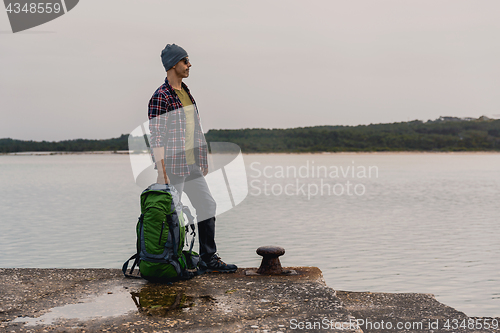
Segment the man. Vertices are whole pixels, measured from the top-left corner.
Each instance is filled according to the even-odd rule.
[[[151,136],[150,143],[158,172],[157,182],[161,184],[170,184],[174,186],[181,196],[184,191],[196,210],[201,260],[200,267],[210,272],[236,272],[236,265],[224,263],[216,253],[215,234],[215,220],[216,204],[211,194],[204,177],[208,174],[207,151],[207,146],[201,126],[196,104],[187,86],[182,80],[188,77],[191,65],[189,61],[187,52],[182,48],[174,44],[168,44],[161,53],[161,59],[167,73],[165,83],[158,88],[150,99],[148,113]]]

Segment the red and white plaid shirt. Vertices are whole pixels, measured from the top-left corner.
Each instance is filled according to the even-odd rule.
[[[150,99],[148,108],[149,128],[151,133],[150,142],[150,148],[165,147],[165,165],[168,171],[175,175],[184,176],[189,175],[189,169],[186,160],[185,143],[186,119],[182,103],[166,78],[165,83],[158,88]],[[196,164],[203,168],[208,168],[207,157],[207,144],[201,126],[198,112],[195,101],[186,85],[182,82],[182,86],[188,94],[192,102],[195,110],[194,148]]]

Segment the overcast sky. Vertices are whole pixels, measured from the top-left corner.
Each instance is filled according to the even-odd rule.
[[[434,119],[443,116],[474,117],[500,115],[500,0],[431,0],[255,1],[82,0],[73,10],[55,20],[21,33],[12,34],[5,10],[0,9],[0,136],[26,140],[103,139],[128,133],[147,119],[147,102],[166,75],[160,61],[160,52],[167,43],[176,43],[188,51],[193,67],[187,83],[197,102],[204,129],[283,128],[323,125],[350,125]]]

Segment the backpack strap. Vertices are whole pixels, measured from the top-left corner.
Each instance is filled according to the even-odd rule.
[[[136,253],[128,260],[125,262],[122,268],[122,271],[125,277],[130,278],[141,278],[141,276],[137,275],[133,275],[133,272],[136,266],[138,265],[139,261],[139,257],[138,253]],[[127,273],[128,265],[131,260],[132,260],[135,259],[133,264],[129,272],[130,273]]]
[[[141,278],[141,277],[137,275],[133,275],[133,272],[135,268],[139,264],[140,260],[139,251],[140,253],[140,241],[138,238],[136,246],[137,252],[124,263],[122,267],[122,271],[125,277],[130,278]],[[135,259],[133,264],[128,274],[127,273],[128,266],[129,262],[134,259]],[[138,219],[138,223],[142,224],[144,219],[144,214],[141,214]],[[149,210],[149,208],[145,211]]]
[[[193,227],[194,225],[194,218],[190,211],[189,207],[188,206],[184,206],[182,208],[182,212],[188,217],[189,225],[190,223]]]
[[[191,233],[190,234],[192,237],[190,245],[189,252],[191,255],[196,235],[195,229],[194,218],[190,211],[189,207],[187,206],[183,206],[182,208],[182,212],[187,216],[189,223],[188,227],[187,225],[185,228],[186,232],[186,237],[189,232],[189,226],[190,224],[191,229]]]
[[[180,224],[177,216],[176,222],[172,217],[173,213],[177,215],[176,213],[174,201],[172,199],[171,211],[171,215],[167,214],[166,217],[167,224],[169,225],[169,231],[171,238],[172,243],[170,245],[168,242],[164,245],[166,249],[170,247],[173,249],[172,256],[168,262],[170,264],[174,267],[178,275],[181,276],[184,270],[182,268],[178,260],[183,258],[178,258],[178,247],[181,241],[180,238],[180,231],[179,233]]]
[[[192,251],[194,244],[196,236],[194,218],[190,211],[189,207],[187,206],[183,206],[182,210],[185,215],[187,216],[189,223],[190,224],[184,228],[186,228],[186,237],[188,233],[189,233],[192,237],[190,245],[188,252],[191,258],[191,261],[193,261],[192,257]],[[197,261],[193,263],[196,267],[196,271],[194,272],[189,272],[194,276],[198,276],[203,274],[207,271],[206,270],[202,270],[198,265],[198,261]],[[190,225],[191,230],[190,234],[189,231],[189,225]]]

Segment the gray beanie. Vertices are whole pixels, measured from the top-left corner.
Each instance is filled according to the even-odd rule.
[[[181,60],[186,57],[188,57],[188,55],[186,51],[181,47],[174,44],[167,44],[165,48],[162,50],[161,55],[162,62],[165,69],[167,71],[170,69]]]

